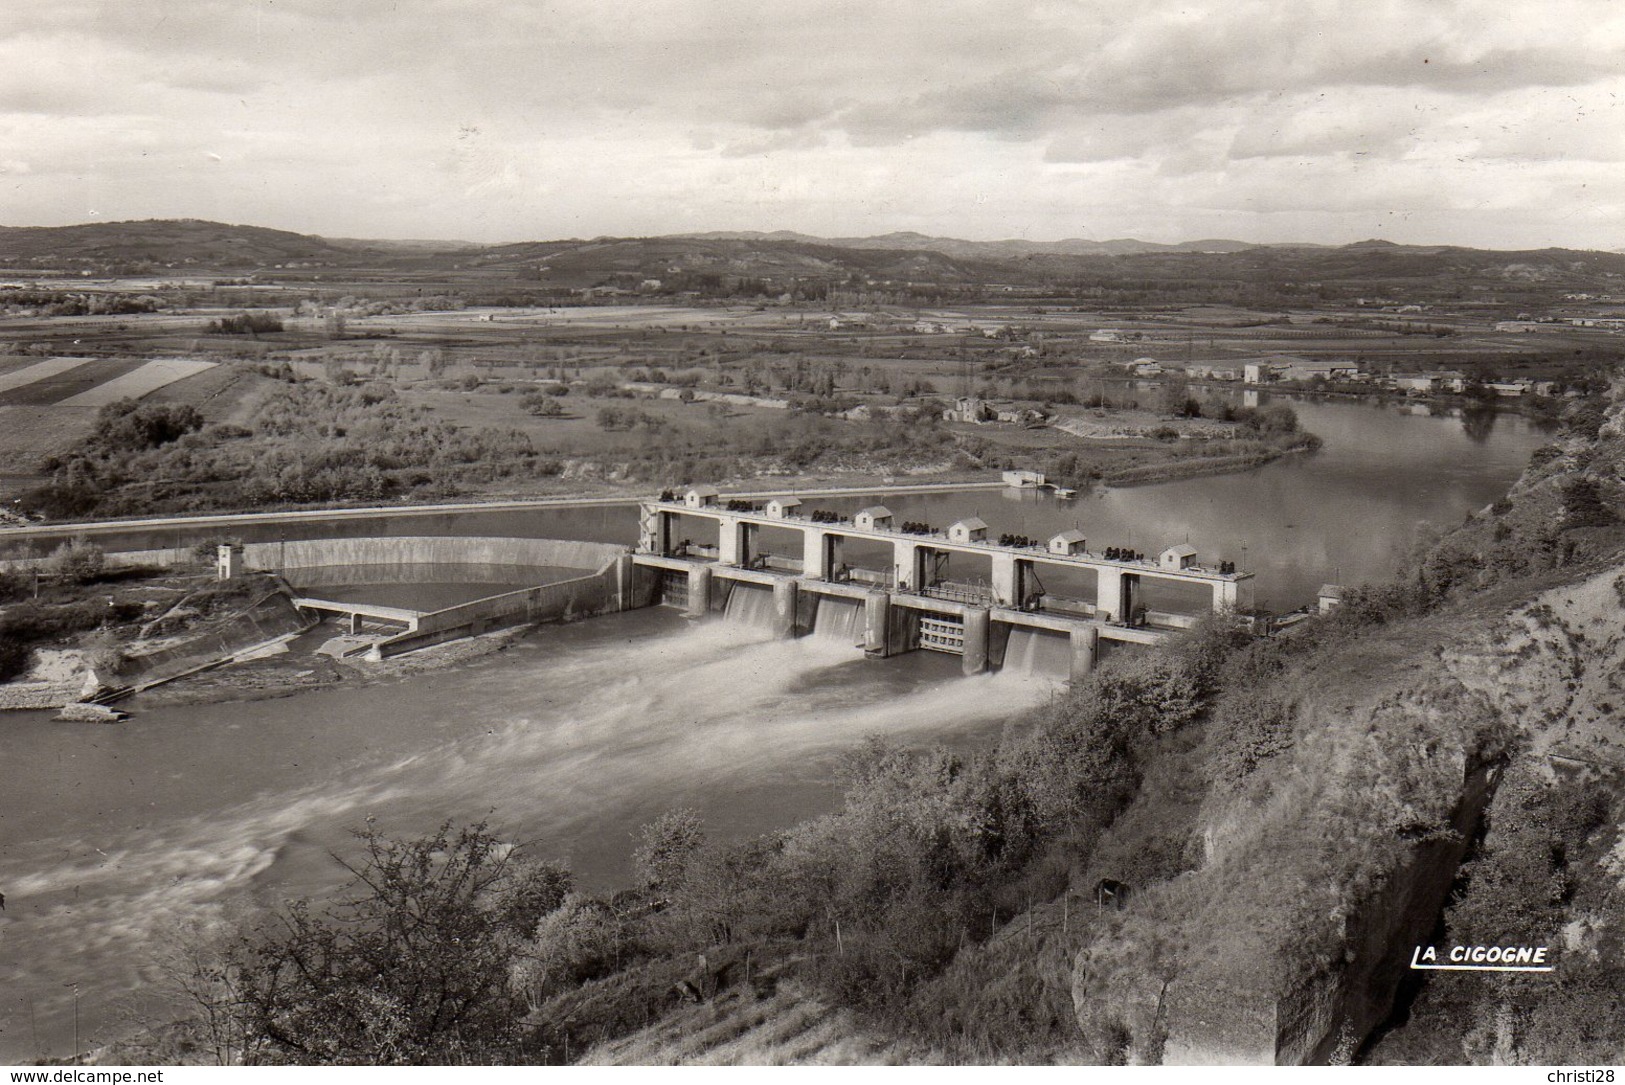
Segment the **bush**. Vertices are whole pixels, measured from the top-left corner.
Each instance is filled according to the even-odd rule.
[[[371,830],[358,834],[365,856],[351,867],[356,894],[317,916],[306,902],[293,902],[243,936],[220,963],[199,963],[190,985],[202,1021],[221,1021],[243,1040],[244,1062],[267,1064],[468,1064],[529,1061],[519,1023],[526,1006],[508,980],[514,957],[546,914],[563,902],[569,879],[561,867],[526,863],[479,824],[455,831],[448,822],[430,836],[404,841],[388,839]],[[232,997],[213,997],[215,975],[231,977]]]
[[[284,330],[283,321],[275,315],[267,313],[241,313],[210,322],[207,331],[216,334],[245,335],[257,335],[261,333],[276,333]]]
[[[105,568],[105,555],[102,549],[81,537],[58,547],[47,560],[46,568],[49,573],[64,580],[78,584],[87,584],[99,578]]]

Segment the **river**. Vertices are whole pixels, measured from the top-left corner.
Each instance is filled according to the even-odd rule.
[[[531,842],[538,855],[566,859],[589,890],[625,884],[636,827],[679,805],[699,809],[713,834],[729,838],[771,830],[829,810],[838,799],[837,766],[863,735],[880,731],[906,742],[978,746],[994,740],[1004,724],[1055,693],[1057,669],[961,678],[957,659],[920,652],[872,664],[839,633],[776,643],[746,621],[692,623],[665,609],[547,627],[501,653],[455,670],[229,706],[149,707],[121,727],[51,724],[44,713],[0,714],[0,893],[0,1062],[72,1053],[77,1015],[80,1047],[167,1014],[160,961],[165,947],[239,902],[332,892],[340,874],[328,853],[351,850],[350,831],[369,822],[394,835],[430,831],[441,819],[486,819],[505,836]],[[1425,524],[1447,526],[1502,493],[1543,437],[1521,417],[1501,416],[1487,434],[1454,418],[1425,418],[1354,404],[1298,404],[1304,424],[1327,439],[1324,450],[1242,474],[1113,491],[1068,502],[1029,493],[977,492],[818,500],[823,507],[847,509],[882,501],[900,517],[939,523],[976,512],[992,529],[1036,536],[1079,523],[1095,546],[1118,544],[1148,550],[1188,537],[1209,557],[1238,559],[1259,572],[1261,598],[1282,606],[1302,602],[1322,580],[1385,577]],[[579,509],[424,516],[398,512],[361,530],[349,522],[334,530],[539,535],[630,541],[634,519],[627,505]]]

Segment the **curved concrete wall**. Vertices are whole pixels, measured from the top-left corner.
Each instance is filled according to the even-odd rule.
[[[250,567],[282,570],[324,566],[458,564],[525,566],[553,566],[596,571],[628,548],[606,543],[504,537],[404,536],[349,539],[311,540],[248,544],[244,550],[245,563]]]
[[[596,571],[630,548],[616,544],[512,537],[404,536],[351,539],[311,540],[248,544],[243,552],[246,567],[277,570],[339,565],[456,564],[550,566]],[[107,553],[107,563],[116,567],[146,566],[213,565],[213,557],[201,562],[189,547]],[[0,561],[0,567],[28,568],[47,559],[39,558]]]

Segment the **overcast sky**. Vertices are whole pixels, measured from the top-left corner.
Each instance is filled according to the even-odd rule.
[[[1625,5],[1611,0],[1109,0],[17,0],[0,28],[0,224],[39,225],[155,217],[205,218],[341,236],[507,240],[752,229],[853,236],[907,230],[969,238],[1352,241],[1370,237],[1497,247],[1625,248]]]

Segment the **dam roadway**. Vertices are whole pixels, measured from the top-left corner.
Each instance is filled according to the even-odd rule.
[[[0,526],[0,547],[17,542],[62,542],[82,535],[88,538],[131,532],[205,530],[237,527],[312,524],[393,517],[471,514],[611,506],[636,507],[640,496],[602,495],[525,498],[414,505],[391,505],[290,510],[266,512],[200,514]],[[922,494],[1005,489],[1004,482],[947,482],[846,487],[813,487],[791,491],[802,495],[836,497],[902,494]],[[766,491],[740,491],[727,496],[749,500],[763,499],[786,492],[782,489]]]

